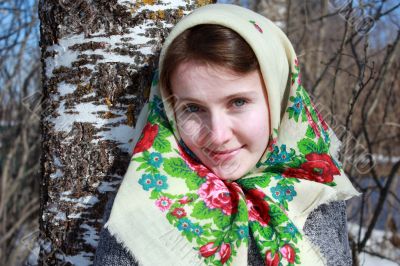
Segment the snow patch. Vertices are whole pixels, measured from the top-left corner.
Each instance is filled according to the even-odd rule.
[[[118,181],[114,181],[110,182],[105,181],[101,182],[101,185],[96,189],[101,193],[112,192],[116,190],[116,186],[122,182],[119,179]],[[122,177],[121,178],[122,180]]]
[[[119,143],[119,148],[123,151],[129,153],[132,151],[133,147],[132,140],[133,140],[134,132],[134,128],[130,126],[123,124],[120,125],[116,127],[112,127],[110,130],[97,133],[97,136],[104,138],[108,140],[113,140]]]
[[[57,213],[54,217],[55,220],[61,220],[65,221],[66,220],[66,216],[65,212],[57,212]]]
[[[185,7],[188,3],[187,1],[183,0],[177,1],[179,0],[171,0],[169,1],[165,1],[161,4],[147,5],[141,6],[139,9],[135,10],[135,14],[140,12],[144,10],[149,10],[154,11],[171,9],[175,9],[179,7]],[[118,0],[118,4],[126,6],[129,8],[133,8],[135,6],[136,2],[137,1]]]
[[[81,228],[86,230],[87,231],[83,234],[83,238],[86,243],[96,248],[98,243],[99,237],[94,227],[90,226],[87,224],[81,224],[80,226]]]
[[[53,156],[55,166],[59,167],[63,165],[62,164],[60,158],[54,155]]]
[[[65,257],[65,261],[67,261],[74,265],[84,266],[88,266],[93,264],[92,260],[93,258],[93,253],[81,252],[79,254],[72,256],[67,256]]]
[[[397,266],[400,265],[392,261],[377,257],[363,252],[359,255],[360,265],[363,266]]]
[[[27,261],[27,265],[33,266],[38,265],[38,261],[39,257],[40,247],[38,243],[39,242],[35,242],[34,246],[29,255]]]
[[[64,197],[60,197],[60,200],[64,201],[69,202],[77,203],[77,206],[87,208],[92,206],[98,202],[99,202],[99,199],[95,196],[93,196],[89,195],[91,196],[85,196],[77,199],[73,198]]]
[[[76,219],[81,218],[81,213],[72,213],[68,215],[68,218],[72,219]]]
[[[60,94],[60,96],[64,96],[68,94],[70,94],[74,92],[76,88],[76,86],[71,84],[65,83],[64,81],[58,84],[58,91]]]
[[[72,194],[72,191],[70,190],[66,191],[65,191],[60,194],[63,196],[67,196]]]
[[[65,107],[65,103],[66,102],[62,101],[57,111],[60,115],[50,120],[52,122],[55,124],[55,131],[62,131],[69,132],[72,128],[73,122],[86,122],[91,123],[95,125],[102,119],[98,117],[97,112],[102,111],[107,112],[109,108],[105,105],[95,105],[92,103],[80,103],[76,105],[74,109],[67,109],[73,111],[77,111],[77,114],[69,114],[64,112],[66,111]]]
[[[53,179],[55,179],[63,176],[63,171],[62,171],[58,168],[57,168],[55,173],[50,174],[50,178]]]
[[[393,246],[389,239],[392,237],[392,233],[388,231],[374,229],[371,235],[366,244],[365,250],[369,251],[373,253],[379,254],[389,259],[385,259],[374,256],[367,253],[360,253],[360,261],[361,265],[366,265],[370,266],[374,265],[385,266],[399,265],[390,260],[398,260],[400,257],[400,249]],[[354,223],[348,223],[348,229],[349,233],[356,237],[358,237],[359,225]],[[362,227],[361,230],[361,237],[365,236],[366,228]]]
[[[55,155],[53,153],[53,158],[54,166],[56,167],[56,171],[55,173],[51,173],[50,176],[51,179],[55,179],[63,176],[63,172],[60,168],[63,166],[60,159]]]
[[[54,57],[47,57],[45,60],[45,65],[46,69],[45,72],[47,77],[50,78],[53,76],[53,70],[62,66],[70,68],[72,66],[72,62],[76,61],[79,54],[79,52],[68,49],[69,46],[84,39],[83,34],[78,35],[74,35],[68,38],[63,38],[59,40],[59,44],[56,44],[48,47],[47,50],[49,52],[55,52]]]
[[[123,38],[132,38],[129,42],[130,45],[139,45],[143,48],[137,50],[145,55],[154,54],[151,48],[155,45],[148,42],[154,39],[145,36],[145,29],[151,26],[154,22],[150,20],[141,27],[134,27],[130,33],[121,35],[114,35],[107,37],[94,35],[89,38],[85,38],[83,34],[69,36],[59,40],[59,44],[48,47],[47,52],[56,52],[55,57],[46,57],[46,76],[50,79],[53,75],[53,70],[61,66],[69,68],[73,65],[71,64],[78,59],[78,55],[84,54],[89,56],[93,54],[98,55],[102,55],[105,59],[98,59],[97,63],[112,62],[128,63],[131,64],[135,61],[130,55],[124,55],[116,54],[100,49],[80,51],[75,51],[68,48],[73,45],[77,45],[86,43],[90,41],[94,42],[105,43],[107,50],[111,50],[117,47],[124,47],[125,42],[120,40]],[[59,88],[60,94],[64,95],[74,90],[74,85],[69,86],[60,82]],[[87,63],[86,67],[93,70],[94,66]]]
[[[41,247],[46,253],[50,253],[52,249],[52,245],[50,241],[40,241],[42,242]]]
[[[120,99],[134,99],[138,97],[135,95],[123,95],[125,96],[121,96]]]
[[[96,93],[95,92],[91,92],[91,93],[84,95],[86,96],[81,97],[81,99],[85,99],[91,97],[95,97],[96,95]]]

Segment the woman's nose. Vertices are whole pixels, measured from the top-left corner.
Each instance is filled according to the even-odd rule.
[[[209,129],[210,135],[209,133],[209,138],[208,142],[212,144],[210,145],[216,146],[220,146],[227,143],[232,137],[232,130],[231,125],[228,115],[216,113],[218,114],[212,114],[210,118]]]

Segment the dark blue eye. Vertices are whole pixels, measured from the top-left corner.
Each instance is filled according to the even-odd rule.
[[[244,99],[235,99],[233,102],[233,103],[236,107],[240,107],[246,104],[246,100]]]
[[[192,113],[197,112],[200,110],[199,106],[191,104],[185,106],[185,111],[188,112]]]

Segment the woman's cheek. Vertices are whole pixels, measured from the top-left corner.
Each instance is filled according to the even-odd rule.
[[[204,133],[204,123],[201,123],[203,122],[196,120],[188,119],[184,121],[178,121],[178,127],[179,133],[181,136],[186,145],[193,151],[201,147],[202,145],[202,140],[206,138],[203,137]]]
[[[187,117],[183,117],[181,118],[177,121],[178,127],[179,130],[181,135],[185,135],[189,136],[198,135],[201,128],[201,121],[200,121],[197,119],[193,119],[193,118],[189,116]]]
[[[241,122],[241,129],[246,131],[252,138],[260,138],[264,137],[268,138],[270,132],[269,131],[269,120],[268,115],[265,111],[264,109],[254,109],[252,112],[248,113],[247,117]]]

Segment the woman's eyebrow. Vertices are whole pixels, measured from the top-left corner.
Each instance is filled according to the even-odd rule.
[[[239,92],[229,95],[226,97],[224,98],[230,99],[240,97],[253,97],[257,96],[257,92],[253,91],[245,91],[243,92]]]
[[[253,91],[245,91],[243,92],[239,92],[225,96],[223,99],[230,99],[240,97],[255,97],[257,96],[257,92]],[[177,101],[180,102],[203,102],[203,100],[198,98],[187,96],[189,97],[177,97]]]
[[[192,97],[178,97],[177,95],[177,102],[200,102],[202,101],[198,98]]]

